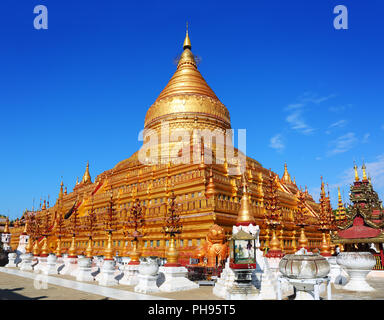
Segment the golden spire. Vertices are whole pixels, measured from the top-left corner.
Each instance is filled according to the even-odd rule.
[[[9,234],[10,233],[9,230],[9,220],[7,216],[6,223],[3,233],[5,234]]]
[[[325,195],[325,190],[324,185],[323,178],[321,175],[321,196],[324,197]]]
[[[22,233],[23,235],[27,235],[28,229],[28,220],[26,220],[24,227],[24,229]]]
[[[288,172],[287,168],[287,164],[285,162],[284,167],[284,173],[282,177],[282,182],[286,184],[291,184],[292,182],[290,175]]]
[[[209,182],[206,189],[205,194],[208,198],[215,195],[215,186],[213,180],[213,172],[212,167],[211,165],[209,177]]]
[[[251,224],[251,223],[255,225],[255,220],[253,214],[251,213],[251,209],[250,205],[249,196],[247,188],[247,184],[246,179],[244,173],[243,176],[243,195],[241,199],[241,204],[237,219],[237,221],[236,221],[238,225]]]
[[[363,161],[362,171],[363,169],[363,177],[362,181],[368,181],[366,173],[366,167]]]
[[[43,207],[40,209],[45,210],[46,208],[46,200],[44,200],[43,203]]]
[[[360,181],[359,180],[359,178],[356,164],[354,164],[355,179],[356,182]]]
[[[91,178],[89,171],[89,161],[87,161],[87,163],[86,170],[82,179],[82,183],[92,183]]]
[[[190,49],[191,51],[191,43],[188,33],[188,23],[187,21],[186,28],[186,36],[183,44],[183,48],[184,50],[186,49]]]
[[[65,187],[64,194],[65,195],[67,195],[67,187]]]
[[[61,181],[60,187],[59,198],[61,199],[63,196],[63,181]]]
[[[79,185],[79,178],[77,176],[76,185],[76,186]]]
[[[345,209],[343,205],[342,198],[341,199],[340,187],[338,187],[338,208],[336,212],[336,220],[344,220],[345,218]]]

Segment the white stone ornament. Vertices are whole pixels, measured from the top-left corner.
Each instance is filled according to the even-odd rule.
[[[231,268],[229,266],[229,258],[228,258],[225,264],[225,266],[213,289],[213,294],[221,298],[225,299],[227,294],[228,289],[232,286],[235,279],[235,274]]]
[[[57,262],[57,258],[55,254],[49,254],[47,258],[47,260],[45,266],[41,269],[41,273],[45,274],[46,275],[53,274],[57,274],[57,265],[56,267]]]
[[[144,294],[149,293],[159,292],[160,290],[157,285],[157,281],[159,274],[158,275],[159,267],[157,261],[149,258],[147,260],[140,263],[139,268],[139,273],[138,277],[139,281],[137,285],[133,288],[135,292],[144,293]]]
[[[8,253],[8,264],[4,266],[9,268],[12,267],[17,267],[17,263],[18,257],[17,253],[14,252]]]
[[[342,287],[345,290],[365,292],[371,292],[376,290],[367,283],[366,277],[375,265],[376,261],[375,257],[369,252],[342,252],[337,255],[336,261],[348,274],[350,278],[346,285]]]
[[[90,258],[79,258],[78,261],[79,270],[76,276],[76,280],[79,281],[93,281],[94,279],[93,275],[92,274],[92,270],[91,265],[92,267],[92,262]]]
[[[30,253],[25,253],[21,255],[21,261],[19,265],[21,271],[32,271],[33,269],[32,265],[33,255]]]
[[[99,285],[107,286],[111,286],[118,285],[118,281],[115,278],[115,274],[114,276],[115,270],[115,261],[113,260],[104,260],[104,261],[99,274],[96,279],[98,281]]]
[[[135,286],[137,285],[139,281],[138,277],[139,273],[139,264],[129,264],[131,258],[127,257],[123,257],[122,259],[123,265],[123,277],[119,280],[119,284],[131,286]]]
[[[65,275],[72,275],[77,268],[77,258],[75,257],[64,256],[64,258],[63,258],[65,266],[64,267],[60,272],[60,274]]]
[[[37,263],[33,265],[33,269],[34,273],[40,273],[45,267],[46,269],[47,261],[47,257],[42,257],[38,256],[36,257]]]

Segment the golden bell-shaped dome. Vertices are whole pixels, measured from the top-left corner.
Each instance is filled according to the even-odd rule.
[[[175,124],[180,127],[188,127],[188,123],[194,124],[198,122],[200,128],[207,128],[212,129],[217,128],[226,129],[230,129],[230,116],[226,107],[222,104],[213,91],[206,82],[198,70],[194,56],[191,50],[191,42],[187,31],[186,37],[183,46],[183,52],[178,63],[177,69],[173,76],[158,97],[155,102],[149,109],[146,115],[145,122],[145,129],[154,129],[160,126],[162,121],[168,121]]]

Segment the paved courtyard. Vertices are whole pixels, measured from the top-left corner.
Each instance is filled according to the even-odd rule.
[[[74,277],[69,276],[55,275],[46,276],[20,270],[16,268],[6,268],[0,267],[0,300],[113,300],[117,299],[130,300],[160,300],[164,299],[181,300],[223,300],[212,294],[212,286],[202,286],[197,289],[182,292],[166,293],[153,293],[148,295],[135,293],[132,286],[119,285],[111,287],[106,287],[100,286],[95,282],[77,282]],[[333,300],[384,300],[384,278],[373,277],[368,280],[369,284],[377,290],[371,293],[360,293],[343,290],[341,286],[332,284],[332,296]]]

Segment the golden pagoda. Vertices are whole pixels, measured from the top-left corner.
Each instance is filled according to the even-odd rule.
[[[174,192],[183,226],[183,233],[176,239],[179,256],[179,263],[188,263],[190,257],[194,257],[205,241],[210,228],[215,224],[223,228],[228,235],[238,220],[251,218],[261,228],[260,237],[261,250],[265,247],[268,238],[267,229],[264,225],[265,199],[268,194],[268,184],[269,170],[265,168],[256,160],[244,156],[244,164],[240,159],[241,152],[235,148],[232,156],[222,152],[232,146],[221,142],[207,143],[204,139],[204,146],[198,153],[198,161],[182,162],[174,161],[180,153],[184,156],[183,142],[163,139],[164,127],[170,135],[175,134],[181,129],[190,133],[189,139],[193,142],[189,149],[194,149],[201,137],[196,134],[196,130],[223,133],[224,139],[231,135],[227,130],[231,129],[230,114],[226,107],[219,99],[200,73],[193,53],[190,37],[187,31],[176,70],[168,83],[148,110],[144,122],[144,140],[143,147],[128,158],[117,163],[115,167],[101,173],[92,182],[89,161],[81,182],[77,182],[72,192],[65,194],[61,183],[59,195],[55,205],[45,211],[53,215],[62,215],[65,227],[69,227],[71,216],[76,209],[82,226],[89,212],[93,209],[97,220],[92,246],[94,254],[103,254],[108,245],[108,250],[121,253],[133,250],[134,241],[128,241],[124,235],[125,218],[137,198],[144,211],[143,235],[138,246],[143,256],[157,256],[164,257],[170,244],[163,232],[164,220],[170,204],[170,191]],[[300,231],[294,220],[294,216],[297,211],[297,185],[292,180],[285,163],[283,177],[276,179],[278,200],[282,218],[280,237],[281,245],[286,253],[293,252],[296,246],[294,239]],[[317,229],[319,206],[308,193],[305,193],[306,234],[311,248],[319,248],[321,244],[321,234]],[[89,239],[87,232],[79,231],[74,240],[69,232],[60,238],[61,252],[75,255],[86,251]],[[108,209],[109,196],[111,192],[116,200],[117,225],[112,239],[108,239],[101,222]],[[11,228],[12,237],[11,244],[12,248],[17,248],[18,236],[23,230],[23,226]],[[247,185],[242,187],[242,174],[245,170],[248,178]],[[57,244],[57,237],[53,232],[47,242]],[[147,142],[152,140],[157,141],[154,148],[147,148]],[[215,159],[211,164],[207,162],[210,157],[209,150]],[[42,209],[33,213],[37,216],[42,215]]]
[[[346,210],[343,204],[340,192],[340,188],[338,188],[338,207],[336,211],[335,217],[336,223],[340,221],[344,221],[346,218]]]

